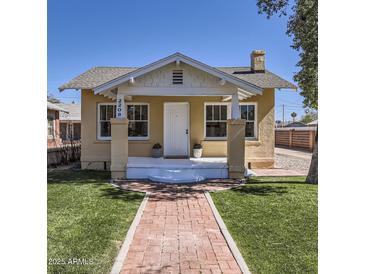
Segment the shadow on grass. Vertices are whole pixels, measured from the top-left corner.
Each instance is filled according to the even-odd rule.
[[[48,172],[48,184],[52,185],[53,184],[80,186],[90,185],[90,187],[97,188],[100,192],[100,196],[105,198],[112,199],[118,199],[128,201],[140,200],[143,198],[143,194],[114,188],[109,183],[110,173],[105,171],[73,170],[59,170],[57,171]]]
[[[106,187],[101,189],[102,192],[101,196],[106,198],[113,199],[118,199],[130,201],[135,200],[140,200],[143,198],[144,194],[137,192],[128,191],[120,189],[110,187]]]
[[[48,184],[57,184],[61,183],[66,184],[103,184],[110,179],[110,173],[105,171],[99,171],[79,170],[61,170],[57,171],[48,172],[47,177]]]
[[[232,191],[240,193],[242,195],[247,195],[266,196],[274,194],[277,195],[282,195],[288,193],[287,188],[288,187],[281,186],[275,187],[277,186],[260,186],[246,185],[248,186],[244,186],[237,188],[233,188]]]
[[[303,176],[288,176],[284,177],[252,177],[246,180],[248,185],[257,184],[307,184],[305,181],[305,177]]]
[[[291,186],[287,185],[309,185],[305,181],[305,176],[288,176],[284,177],[253,177],[249,178],[244,186],[231,189],[236,192],[238,192],[243,195],[252,195],[265,196],[273,194],[277,195],[281,195],[286,194]]]

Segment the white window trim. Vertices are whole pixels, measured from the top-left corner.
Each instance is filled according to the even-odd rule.
[[[128,137],[128,140],[149,140],[150,138],[150,107],[149,103],[141,102],[128,102],[130,103],[126,103],[126,113],[128,110],[128,105],[147,105],[147,113],[148,117],[147,122],[147,136],[145,137]],[[128,114],[126,114],[126,117],[128,117]]]
[[[257,120],[258,106],[257,102],[240,102],[239,105],[253,105],[255,106],[255,110],[254,125],[254,137],[245,137],[246,140],[258,140],[258,122]]]
[[[129,102],[131,103],[126,103],[126,106],[133,105],[147,105],[148,107],[148,121],[147,119],[148,125],[148,136],[146,137],[128,137],[128,140],[149,140],[150,138],[150,108],[149,103],[139,102]],[[105,137],[100,136],[100,106],[105,105],[112,105],[116,106],[116,103],[98,103],[97,106],[97,140],[104,141],[109,141],[111,140],[111,136]],[[126,110],[127,111],[127,106]]]
[[[52,117],[51,120],[52,118],[52,122],[53,134],[51,135],[48,134],[48,116],[47,118],[47,138],[50,139],[54,140],[56,137],[56,133],[55,122],[55,118]]]
[[[231,115],[231,107],[229,102],[205,102],[204,105],[204,139],[207,140],[227,140],[227,137],[207,137],[206,134],[206,121],[207,123],[206,116],[206,106],[211,105],[226,105],[227,107],[227,120],[230,119]]]
[[[105,141],[107,140],[111,140],[111,136],[105,137],[106,136],[101,136],[100,133],[101,132],[100,125],[100,106],[107,105],[112,105],[116,106],[116,103],[98,103],[97,106],[97,140]]]
[[[227,140],[227,137],[207,137],[206,134],[206,106],[209,105],[227,105],[227,119],[231,119],[231,103],[229,102],[205,102],[204,105],[204,139],[207,140]],[[258,106],[257,102],[240,102],[239,105],[255,105],[255,112],[254,131],[254,137],[245,137],[245,140],[258,140],[258,122],[257,120]]]

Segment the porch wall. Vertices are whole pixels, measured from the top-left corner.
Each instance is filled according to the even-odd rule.
[[[192,96],[188,97],[162,97],[134,96],[132,101],[149,103],[150,109],[150,139],[146,141],[129,141],[129,156],[151,156],[151,150],[154,143],[161,143],[163,146],[163,106],[164,102],[189,102],[190,108],[190,147],[192,156],[192,148],[195,143],[202,143],[203,147],[203,157],[227,157],[227,141],[212,141],[204,140],[204,102],[221,102],[222,97],[211,97],[207,96],[203,97]],[[81,111],[82,119],[81,128],[82,147],[81,158],[82,168],[89,169],[104,169],[104,165],[108,169],[110,165],[110,141],[101,141],[97,140],[97,104],[104,102],[112,102],[111,100],[99,95],[95,96],[92,91],[83,90],[81,98]],[[246,164],[250,161],[252,167],[272,167],[274,163],[274,89],[266,89],[262,95],[252,97],[244,102],[257,102],[257,106],[258,110],[257,117],[259,125],[257,141],[246,140]]]

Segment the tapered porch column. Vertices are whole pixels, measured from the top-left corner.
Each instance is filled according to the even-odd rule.
[[[246,120],[241,119],[241,115],[239,105],[239,101],[238,94],[232,95],[231,119],[228,120],[227,125],[227,159],[229,175],[229,178],[234,179],[240,179],[244,178],[245,166],[244,168],[245,156],[245,130]]]
[[[110,168],[112,179],[126,179],[126,171],[128,160],[128,120],[126,117],[126,111],[124,99],[124,95],[117,94],[116,117],[110,120],[111,126],[111,164]]]

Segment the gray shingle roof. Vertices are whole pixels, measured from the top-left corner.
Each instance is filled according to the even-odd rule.
[[[58,103],[57,105],[69,112],[68,113],[60,112],[60,120],[63,121],[81,121],[81,105],[79,104],[74,104]]]
[[[60,90],[69,89],[92,89],[102,84],[119,77],[137,69],[138,68],[124,67],[94,67],[81,74],[70,81],[64,84],[59,87]]]
[[[294,89],[298,88],[295,85],[273,73],[266,69],[265,72],[252,72],[250,67],[217,67],[217,69],[232,75],[238,78],[246,81],[256,85],[262,88],[285,88]]]
[[[59,88],[61,91],[67,89],[92,89],[100,85],[138,69],[133,67],[95,67],[90,69],[66,83],[60,86]],[[285,80],[273,73],[267,70],[264,72],[252,72],[250,67],[217,67],[215,68],[224,72],[253,84],[262,88],[285,88],[296,89],[295,85]]]

